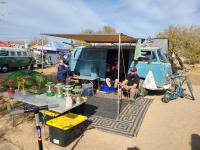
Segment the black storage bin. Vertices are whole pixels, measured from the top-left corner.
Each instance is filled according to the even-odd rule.
[[[47,121],[47,125],[49,125],[49,130],[50,140],[51,142],[60,146],[65,147],[75,140],[76,139],[83,133],[86,128],[86,123],[87,117],[85,116],[75,114],[71,113],[68,113],[68,114],[55,118],[51,120]]]

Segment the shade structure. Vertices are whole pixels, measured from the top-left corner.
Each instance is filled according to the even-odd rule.
[[[52,34],[44,33],[41,35],[44,35],[58,37],[70,39],[79,40],[84,41],[90,43],[118,43],[119,41],[119,34]],[[136,38],[126,35],[122,33],[120,33],[121,39],[121,43],[133,43],[137,42],[138,38]]]
[[[118,80],[119,82],[120,59],[121,43],[136,43],[138,40],[138,38],[136,38],[126,35],[122,33],[116,34],[47,34],[43,33],[42,35],[52,36],[57,37],[71,39],[75,40],[79,40],[84,41],[90,43],[118,43]],[[117,116],[119,116],[120,112],[120,96],[119,89],[120,87],[118,83],[118,108]]]
[[[0,47],[10,47],[12,46],[8,44],[8,43],[0,41]]]

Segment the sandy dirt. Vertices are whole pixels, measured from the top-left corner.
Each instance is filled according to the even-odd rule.
[[[161,102],[162,95],[154,95],[148,96],[154,99],[147,112],[137,136],[132,138],[122,136],[105,132],[95,129],[87,130],[82,137],[78,139],[72,143],[67,147],[63,148],[55,145],[48,141],[44,139],[44,149],[55,150],[124,150],[146,150],[200,150],[200,77],[200,68],[196,68],[190,73],[188,73],[190,79],[193,84],[195,98],[197,99],[194,101],[186,99],[178,99],[166,104]],[[20,117],[16,120],[24,121],[16,127],[12,127],[12,121],[11,117],[7,114],[2,112],[0,115],[0,149],[5,150],[33,150],[37,149],[37,136],[36,136],[34,120],[27,117],[24,118]],[[45,69],[44,72],[53,75],[56,71],[55,67],[52,69]],[[48,133],[48,127],[45,127],[45,131],[43,130],[43,137],[47,137]],[[0,74],[0,79],[2,79],[5,75]]]

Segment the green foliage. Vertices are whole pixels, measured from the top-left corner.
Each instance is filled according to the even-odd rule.
[[[80,32],[82,34],[116,34],[116,31],[114,27],[113,29],[113,27],[109,25],[106,25],[104,26],[95,32],[94,30],[89,28],[85,29]],[[77,40],[74,42],[78,45],[90,46],[92,44],[87,43],[83,41],[79,41]]]
[[[95,32],[91,29],[87,28],[89,29],[85,29],[81,31],[81,34],[94,34]]]
[[[17,88],[17,78],[20,77],[25,77],[25,89],[30,92],[35,92],[33,93],[39,94],[45,91],[46,87],[45,86],[46,83],[50,81],[50,78],[38,72],[34,71],[33,71],[29,74],[27,75],[25,71],[20,71],[22,70],[18,71],[17,71],[8,76],[6,80],[4,81],[4,85],[7,87],[9,87],[8,82],[10,80],[14,80],[14,88],[18,89]]]
[[[169,26],[165,31],[157,34],[157,37],[160,38],[168,38],[169,40],[169,49],[171,53],[174,53],[185,59],[189,60],[191,62],[195,62],[200,60],[200,27],[198,26],[185,27],[183,26]]]
[[[115,28],[111,27],[113,26],[106,25],[104,26],[95,33],[100,34],[116,34],[116,32]]]
[[[13,80],[14,82],[13,88],[17,89],[18,85],[17,80],[18,77],[21,77],[27,74],[23,71],[17,71],[13,73],[8,76],[4,82],[4,86],[7,87],[9,87],[9,83],[8,85],[9,80]]]
[[[31,78],[29,80],[29,85],[31,82],[33,86],[34,85],[38,87],[38,89],[44,88],[46,83],[50,81],[50,79],[46,76],[38,72],[34,72],[36,71],[33,72],[30,74]]]
[[[82,34],[116,34],[116,29],[113,27],[109,25],[106,25],[104,26],[95,32],[94,30],[89,28],[85,29],[80,32]]]

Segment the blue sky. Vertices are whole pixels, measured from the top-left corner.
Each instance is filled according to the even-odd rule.
[[[154,37],[156,33],[164,30],[168,25],[182,25],[187,26],[200,24],[200,0],[126,0],[56,0],[0,0],[0,40],[15,39],[27,40],[35,37],[39,37],[40,33],[78,33],[82,30],[88,28],[95,30],[97,30],[104,25],[111,25],[119,32],[127,34],[136,37],[147,37],[149,36]]]

